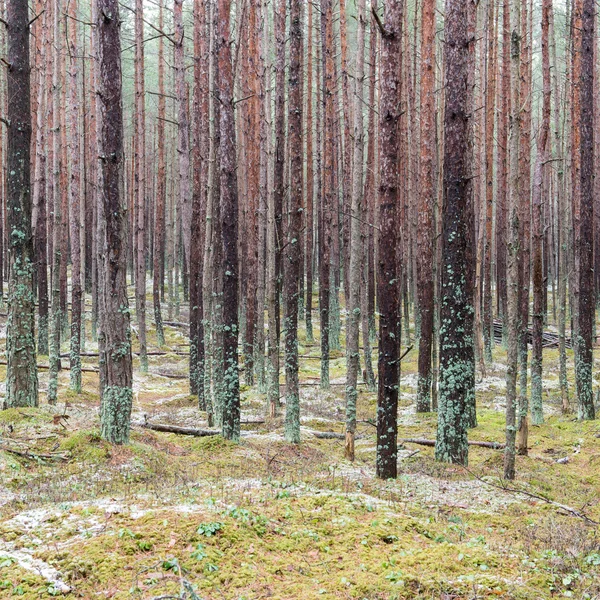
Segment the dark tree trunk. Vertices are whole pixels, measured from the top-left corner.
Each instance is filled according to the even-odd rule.
[[[234,114],[234,86],[230,39],[230,16],[231,0],[219,0],[217,21],[219,29],[217,34],[218,56],[218,90],[220,106],[219,126],[220,130],[220,202],[222,230],[223,264],[223,346],[224,363],[223,435],[226,439],[239,440],[240,430],[240,406],[238,354],[238,200],[236,144]]]
[[[128,443],[132,402],[132,364],[130,318],[126,284],[126,203],[123,191],[123,124],[119,0],[96,0],[99,72],[100,140],[101,189],[98,208],[99,292],[99,351],[101,404],[100,413],[102,437],[112,443]]]
[[[285,297],[284,305],[285,313],[284,327],[285,335],[286,414],[285,423],[285,435],[287,442],[300,443],[300,416],[298,366],[298,324],[299,280],[301,253],[300,231],[302,218],[303,190],[302,95],[301,82],[301,61],[303,45],[301,0],[292,0],[290,4],[290,62],[288,84],[289,101],[288,124],[288,138],[290,146],[290,186],[289,213],[285,248],[282,255],[284,282],[283,288]]]
[[[31,225],[30,148],[32,130],[30,101],[29,13],[27,0],[7,0],[8,71],[8,97],[7,118],[8,122],[7,181],[7,225],[10,233],[8,249],[9,265],[9,295],[6,350],[7,362],[6,396],[4,404],[5,408],[38,405],[38,389],[34,324],[35,320],[34,289],[34,251]]]
[[[202,262],[204,253],[208,173],[209,139],[209,118],[208,89],[209,83],[207,31],[206,21],[207,9],[205,0],[194,0],[194,93],[193,106],[194,116],[193,123],[194,127],[192,216],[190,246],[190,391],[198,396],[200,409],[205,409],[204,384],[204,370],[205,354],[204,331],[203,280]]]
[[[593,92],[594,72],[594,57],[595,3],[591,0],[583,0],[581,43],[581,75],[578,83],[581,95],[580,102],[579,130],[581,134],[580,151],[581,163],[580,220],[579,244],[576,249],[579,255],[579,300],[578,304],[579,322],[576,362],[576,379],[578,402],[578,419],[595,419],[593,389],[593,334],[595,315],[595,304],[593,262],[594,249],[593,244],[594,202],[594,102]]]
[[[399,370],[400,329],[399,266],[397,261],[399,204],[399,123],[401,108],[401,75],[400,71],[402,42],[402,24],[403,0],[391,0],[385,4],[385,30],[382,41],[380,109],[380,176],[378,202],[379,208],[379,236],[377,278],[377,294],[380,319],[379,324],[378,394],[377,411],[377,476],[383,478],[395,478],[397,474],[397,422]]]
[[[446,0],[445,25],[445,57],[444,164],[442,227],[442,264],[440,348],[440,373],[436,459],[466,465],[468,461],[467,429],[472,423],[470,412],[474,403],[473,280],[474,217],[473,210],[471,148],[471,117],[472,103],[469,83],[471,59],[473,14],[470,4],[455,0]]]
[[[319,249],[319,291],[321,363],[321,388],[329,389],[329,360],[331,327],[330,316],[330,282],[332,235],[332,213],[337,204],[337,190],[335,186],[335,146],[334,142],[335,112],[334,99],[335,81],[334,74],[332,5],[330,0],[321,0],[321,51],[322,73],[323,128],[321,157],[323,161],[322,180],[322,194],[320,210]]]

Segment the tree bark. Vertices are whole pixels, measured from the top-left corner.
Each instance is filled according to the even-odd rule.
[[[161,285],[163,281],[165,240],[165,219],[166,183],[165,129],[166,105],[164,74],[164,36],[160,36],[158,52],[158,90],[159,94],[158,101],[157,138],[158,164],[155,203],[155,222],[154,233],[155,237],[153,259],[153,303],[157,342],[159,346],[163,346],[165,342],[161,306]],[[164,30],[164,15],[163,0],[159,1],[159,29]]]
[[[504,478],[515,479],[515,443],[517,424],[517,373],[519,361],[519,331],[520,321],[519,292],[519,260],[520,234],[519,211],[519,187],[520,181],[519,156],[521,115],[520,90],[521,35],[521,19],[520,0],[512,0],[510,16],[511,62],[511,96],[509,168],[510,177],[508,203],[509,241],[507,248],[507,340],[506,411],[506,439],[504,461]]]
[[[136,314],[138,330],[137,334],[140,348],[140,372],[147,372],[148,367],[146,331],[146,227],[145,218],[147,201],[146,200],[147,187],[146,180],[146,139],[145,84],[144,29],[144,23],[143,0],[136,0],[135,8],[135,72],[134,76],[135,94],[135,129],[135,137],[134,144],[136,149],[135,158],[134,189],[134,220],[135,291]]]
[[[331,329],[330,301],[332,229],[332,212],[334,208],[336,195],[334,163],[335,159],[334,131],[335,121],[334,91],[335,87],[333,48],[333,20],[331,0],[321,0],[321,39],[322,87],[322,148],[321,152],[323,168],[322,173],[322,190],[319,238],[319,290],[321,365],[321,389],[329,389],[329,360]]]
[[[290,184],[289,211],[286,242],[282,257],[284,281],[283,287],[285,296],[284,307],[286,398],[285,437],[288,442],[300,443],[300,420],[298,358],[298,324],[299,280],[301,253],[301,243],[300,239],[303,201],[303,149],[302,122],[303,116],[301,83],[302,73],[301,64],[303,43],[301,0],[290,0],[290,61],[288,81],[288,138],[290,146]]]
[[[421,67],[421,106],[420,121],[421,125],[420,192],[418,199],[417,263],[418,267],[417,280],[418,304],[420,323],[417,395],[416,406],[417,412],[429,412],[431,408],[431,357],[434,309],[433,268],[433,215],[435,180],[434,158],[435,154],[435,14],[436,0],[424,0],[422,8]]]
[[[31,226],[30,151],[32,129],[30,99],[29,13],[27,0],[7,0],[7,34],[8,46],[7,61],[10,65],[7,74],[8,105],[7,109],[8,133],[7,164],[7,225],[10,233],[8,246],[9,268],[9,294],[6,349],[7,369],[5,408],[38,405],[38,389],[34,324],[35,316],[33,277],[34,273],[34,252]]]
[[[436,459],[447,462],[468,464],[467,428],[473,424],[471,412],[474,403],[473,290],[473,265],[474,225],[471,154],[471,117],[472,103],[470,90],[474,17],[474,10],[470,5],[459,0],[446,0],[445,25],[445,58],[444,163],[442,226],[442,266],[440,348],[440,375]]]
[[[77,62],[79,53],[78,47],[77,30],[78,8],[77,0],[71,0],[69,4],[69,16],[67,20],[70,63],[69,80],[69,117],[68,138],[70,161],[70,183],[69,187],[70,197],[70,216],[71,272],[71,328],[70,351],[70,388],[77,393],[81,393],[81,356],[82,305],[83,293],[81,278],[81,216],[80,212],[81,196],[80,140],[79,119],[80,108],[78,80],[79,71]]]
[[[240,432],[240,400],[238,358],[238,210],[237,164],[234,112],[234,86],[229,27],[231,0],[219,0],[217,21],[219,29],[217,33],[218,55],[218,90],[220,106],[219,124],[220,132],[220,202],[222,230],[223,265],[223,353],[224,357],[223,438],[239,441]]]
[[[593,234],[594,214],[594,104],[593,90],[594,72],[594,57],[595,5],[592,0],[583,0],[581,26],[581,71],[578,83],[581,96],[580,101],[579,130],[581,135],[579,148],[581,165],[580,202],[580,220],[579,243],[576,249],[579,256],[579,296],[578,300],[579,328],[577,333],[576,380],[578,403],[578,418],[586,420],[595,419],[595,413],[593,389],[593,334],[595,315],[594,275],[593,270],[594,244]]]
[[[537,146],[537,153],[534,173],[532,202],[533,206],[533,241],[532,245],[533,253],[532,266],[533,288],[533,315],[531,374],[531,413],[533,425],[540,425],[543,421],[542,398],[542,372],[544,311],[543,242],[544,230],[542,217],[544,201],[543,194],[543,173],[548,154],[547,149],[550,125],[551,97],[549,42],[549,32],[550,12],[552,8],[551,0],[544,0],[542,7],[542,62],[543,94],[542,121]],[[519,453],[527,453],[527,438],[519,438]]]
[[[399,67],[401,63],[403,0],[390,0],[385,7],[385,30],[382,34],[380,113],[380,177],[378,201],[379,215],[379,231],[377,293],[380,319],[379,324],[378,394],[377,411],[377,451],[376,466],[377,476],[384,479],[397,477],[397,423],[400,335],[399,266],[397,262],[399,202],[399,179],[398,175],[399,153],[399,134],[401,75]]]
[[[99,305],[99,338],[101,398],[100,416],[102,437],[111,443],[120,444],[127,443],[129,439],[130,419],[133,396],[132,389],[132,365],[130,319],[126,285],[126,247],[125,238],[127,214],[125,198],[123,192],[123,166],[124,162],[120,27],[119,6],[118,0],[96,0],[96,28],[98,39],[100,130],[100,158],[102,187],[99,200],[98,227],[99,272],[100,276]]]
[[[353,133],[353,160],[350,217],[349,223],[350,231],[349,266],[349,289],[346,295],[349,300],[346,334],[346,357],[347,365],[346,388],[346,422],[345,455],[349,460],[354,460],[354,444],[356,428],[357,382],[360,363],[359,330],[361,319],[361,267],[363,263],[362,226],[363,181],[364,159],[363,102],[365,42],[366,25],[365,0],[358,0],[357,7],[358,30],[357,35],[357,55],[355,71],[355,98]]]

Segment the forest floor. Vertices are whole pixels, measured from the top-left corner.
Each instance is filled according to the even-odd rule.
[[[0,598],[91,598],[144,599],[185,597],[209,599],[351,599],[600,598],[600,526],[600,467],[600,422],[581,423],[559,411],[557,350],[544,351],[545,424],[530,428],[530,455],[517,458],[517,480],[507,487],[501,479],[503,454],[500,450],[470,446],[469,469],[435,463],[432,448],[406,443],[399,452],[399,479],[385,482],[375,478],[375,428],[366,421],[375,417],[376,395],[361,388],[355,462],[344,460],[342,439],[316,439],[314,431],[343,432],[345,361],[340,351],[331,362],[331,392],[318,388],[318,345],[308,345],[301,331],[301,378],[302,444],[294,446],[283,441],[283,419],[245,424],[239,445],[215,437],[197,438],[144,430],[143,421],[206,428],[206,416],[188,394],[187,380],[164,375],[187,375],[187,356],[175,354],[186,347],[185,330],[167,327],[167,355],[150,357],[150,373],[141,375],[135,360],[135,393],[131,445],[113,448],[100,439],[98,429],[98,378],[95,372],[83,372],[84,391],[78,395],[68,390],[69,371],[60,372],[59,406],[46,405],[47,370],[40,370],[40,408],[0,411]],[[477,383],[478,427],[469,433],[472,440],[504,442],[505,351],[497,346],[486,378]],[[435,438],[436,414],[414,414],[417,352],[413,349],[402,362],[399,438]],[[254,389],[242,388],[242,421],[260,421],[265,413],[265,397]],[[84,358],[84,366],[94,367],[96,358]],[[150,331],[149,346],[156,350],[154,331]]]

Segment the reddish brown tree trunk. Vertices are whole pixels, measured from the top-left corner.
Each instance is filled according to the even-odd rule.
[[[424,0],[422,7],[421,70],[421,108],[420,121],[421,125],[420,192],[418,199],[417,266],[417,284],[420,325],[418,380],[416,408],[418,412],[427,412],[431,410],[431,356],[434,308],[433,269],[433,216],[435,181],[435,103],[435,0]]]

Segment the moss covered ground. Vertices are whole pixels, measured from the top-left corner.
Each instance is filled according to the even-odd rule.
[[[70,393],[68,370],[60,372],[58,406],[46,405],[47,371],[40,371],[41,408],[0,411],[0,498],[0,598],[90,598],[147,599],[195,594],[202,599],[349,599],[600,598],[600,528],[558,505],[568,505],[594,521],[600,521],[600,423],[581,423],[559,411],[557,351],[547,350],[544,355],[544,425],[530,428],[530,455],[517,458],[517,480],[504,489],[501,451],[471,446],[469,468],[435,463],[432,448],[405,443],[399,452],[399,479],[387,483],[374,478],[375,428],[368,422],[375,417],[376,395],[360,388],[356,458],[352,464],[343,458],[343,440],[315,438],[313,430],[343,432],[344,354],[336,353],[331,363],[331,391],[320,391],[318,351],[318,325],[315,321],[315,345],[309,346],[300,331],[302,443],[294,446],[283,442],[283,417],[244,425],[240,444],[232,444],[219,437],[193,438],[142,429],[143,420],[206,428],[206,416],[188,394],[187,381],[164,376],[187,373],[187,357],[175,353],[185,348],[184,330],[166,327],[165,356],[150,356],[149,374],[135,373],[133,427],[130,445],[112,448],[99,437],[97,373],[83,372],[83,393]],[[504,349],[496,347],[486,378],[477,381],[478,427],[470,432],[471,440],[504,441]],[[417,353],[413,349],[402,362],[399,438],[435,438],[436,416],[414,414]],[[242,397],[242,421],[257,421],[265,415],[265,396],[244,386]],[[84,358],[84,366],[94,366],[95,358]],[[154,331],[149,332],[149,345],[155,343]],[[88,336],[86,350],[95,350]]]

